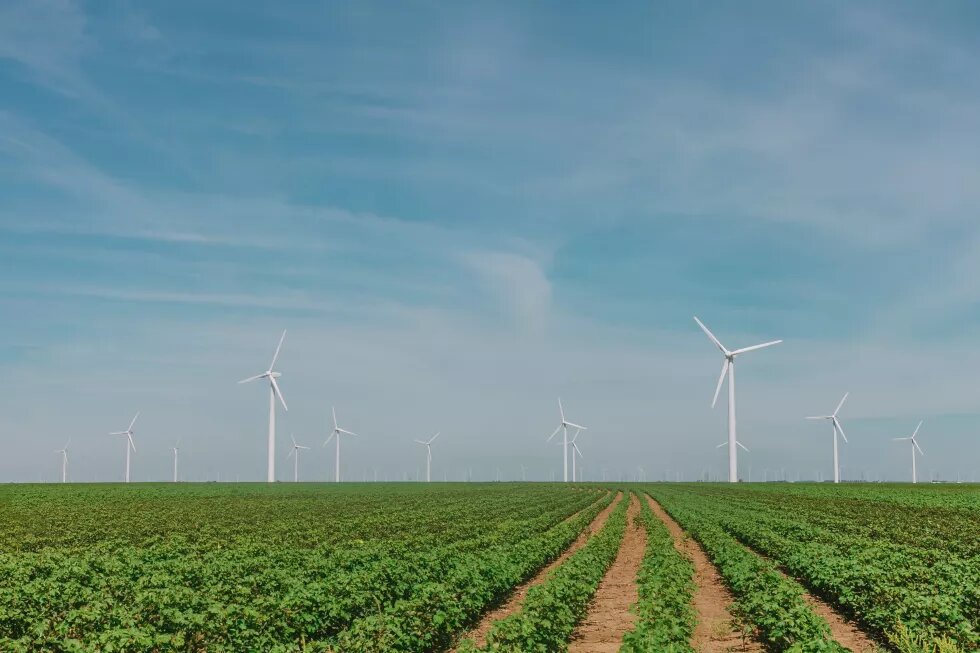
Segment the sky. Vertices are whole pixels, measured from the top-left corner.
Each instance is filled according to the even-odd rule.
[[[980,466],[980,112],[980,6],[972,2],[546,2],[287,2],[273,3],[8,0],[0,15],[0,481],[55,481],[61,473],[57,450],[69,439],[69,477],[78,481],[122,479],[125,443],[117,435],[137,411],[133,479],[168,480],[178,439],[183,480],[264,480],[268,389],[235,381],[265,371],[283,328],[288,330],[277,369],[289,411],[278,413],[278,476],[290,480],[289,434],[312,449],[300,457],[303,480],[332,477],[333,449],[322,447],[335,405],[343,427],[361,434],[343,441],[344,478],[412,479],[424,473],[425,449],[412,441],[442,432],[433,449],[433,479],[509,479],[561,477],[561,446],[544,441],[557,424],[559,395],[571,420],[590,427],[580,438],[584,478],[716,478],[725,472],[726,407],[710,405],[722,358],[691,318],[698,315],[730,349],[778,338],[785,343],[739,358],[737,398],[742,477],[831,477],[831,432],[803,416],[830,412],[846,390],[844,478],[909,479],[907,436],[922,419],[920,476],[971,480]]]

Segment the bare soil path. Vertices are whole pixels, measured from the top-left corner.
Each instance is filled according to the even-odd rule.
[[[482,648],[486,643],[486,637],[495,622],[519,611],[529,589],[543,582],[550,572],[559,566],[576,551],[582,547],[594,533],[601,529],[614,509],[623,498],[620,491],[610,505],[603,509],[591,523],[561,555],[542,569],[530,580],[516,587],[512,593],[502,605],[484,615],[480,621],[472,630],[460,636],[459,640],[472,639],[477,646]],[[455,647],[450,653],[455,653]]]
[[[651,509],[665,524],[673,538],[675,548],[691,560],[695,568],[694,580],[697,586],[693,601],[698,620],[691,642],[693,648],[700,653],[761,653],[765,650],[759,643],[743,635],[734,624],[730,609],[734,598],[718,571],[699,544],[685,534],[682,528],[652,498],[647,497]]]
[[[645,553],[647,536],[645,528],[636,521],[640,513],[641,503],[636,495],[632,495],[627,514],[628,524],[617,556],[600,583],[585,619],[576,629],[570,642],[569,653],[616,653],[621,646],[624,633],[633,627],[636,616],[629,610],[638,600],[637,575]]]

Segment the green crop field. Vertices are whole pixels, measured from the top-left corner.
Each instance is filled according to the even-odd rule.
[[[447,651],[565,651],[576,626],[585,618],[604,574],[614,562],[631,519],[645,534],[643,561],[636,576],[635,624],[622,638],[623,651],[689,651],[698,616],[691,599],[698,590],[692,565],[652,509],[652,498],[699,543],[733,594],[732,613],[739,631],[773,651],[842,651],[828,625],[802,598],[804,591],[825,601],[888,651],[980,651],[980,490],[976,486],[766,485],[653,484],[620,486],[541,484],[163,484],[155,485],[10,485],[0,488],[0,651]],[[463,637],[493,607],[563,552],[599,517],[602,523],[554,571],[528,592],[518,611],[492,624],[484,642]],[[636,513],[626,515],[632,492]]]

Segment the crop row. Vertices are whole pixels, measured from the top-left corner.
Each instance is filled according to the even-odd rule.
[[[980,566],[975,559],[963,558],[935,549],[925,551],[884,539],[856,535],[848,532],[843,522],[839,531],[810,524],[807,505],[798,506],[793,518],[774,513],[769,508],[753,509],[730,502],[720,503],[701,498],[704,510],[709,511],[723,528],[749,546],[777,560],[815,592],[886,640],[901,639],[906,632],[925,641],[946,637],[967,650],[976,650],[980,645],[980,634],[977,629],[980,618]],[[904,518],[899,507],[877,506],[900,524]]]
[[[183,533],[149,538],[140,545],[122,543],[116,537],[87,546],[45,546],[36,551],[15,550],[0,554],[0,651],[92,651],[167,651],[316,650],[312,642],[329,642],[359,620],[405,602],[418,601],[432,585],[450,578],[464,578],[485,559],[503,560],[531,543],[541,544],[522,559],[527,565],[569,541],[600,508],[598,504],[568,523],[561,520],[595,501],[600,493],[579,491],[539,492],[525,488],[520,492],[483,496],[470,489],[430,502],[428,514],[420,518],[418,538],[411,529],[371,541],[355,536],[343,542],[313,546],[287,546],[259,535],[252,540],[245,535],[205,541],[184,538]],[[482,531],[470,539],[451,539],[434,547],[430,533],[438,532],[440,522],[457,514],[468,523],[480,522]],[[387,512],[396,511],[402,503],[414,504],[415,495],[389,490]],[[497,581],[513,583],[523,568],[517,561]],[[522,497],[539,511],[532,519],[519,505]],[[456,536],[470,532],[472,528],[456,529],[446,520],[446,532]],[[488,600],[503,589],[490,584]],[[216,513],[218,523],[226,516]]]
[[[650,651],[658,651],[664,653],[695,653],[689,644],[698,618],[691,604],[696,586],[693,581],[694,565],[675,548],[672,537],[663,522],[654,515],[647,501],[643,500],[639,519],[646,531],[647,537],[646,551],[637,577],[639,600],[635,607],[637,622],[635,628],[624,636],[621,653],[642,653]]]
[[[496,653],[525,653],[537,651],[563,651],[575,627],[586,613],[589,603],[605,573],[616,557],[627,525],[627,511],[631,498],[628,494],[619,502],[600,531],[589,539],[586,544],[555,569],[542,584],[530,588],[519,612],[498,621],[488,633],[486,645],[481,649],[474,648],[471,642],[465,642],[460,648],[461,653],[478,650]]]
[[[525,580],[546,564],[559,556],[584,529],[613,499],[611,494],[574,519],[560,524],[542,535],[522,541],[512,548],[487,551],[456,566],[450,574],[421,585],[412,597],[395,603],[379,614],[368,616],[358,621],[322,649],[327,651],[372,653],[440,650],[449,646],[456,635],[474,622],[488,607],[497,603],[516,585]]]
[[[778,652],[809,653],[842,652],[847,650],[833,640],[828,624],[811,610],[803,598],[804,590],[797,583],[783,575],[768,561],[751,552],[721,528],[696,497],[660,488],[652,488],[651,493],[672,517],[702,545],[735,595],[735,613],[746,623],[754,626],[757,638],[771,650]]]

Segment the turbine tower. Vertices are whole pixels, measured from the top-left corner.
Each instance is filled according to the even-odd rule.
[[[135,445],[133,439],[134,432],[133,428],[139,416],[140,412],[137,412],[126,431],[114,432],[109,435],[122,435],[127,436],[126,451],[125,478],[126,483],[130,483],[130,472],[131,452],[135,452]]]
[[[580,458],[584,458],[576,443],[576,440],[581,431],[577,431],[569,442],[572,447],[572,482],[576,482],[580,479],[577,474],[576,461],[576,456]]]
[[[839,411],[848,397],[849,393],[845,393],[834,412],[830,415],[824,416],[817,416],[807,417],[808,420],[831,420],[833,428],[833,454],[834,476],[834,483],[840,483],[840,471],[838,445],[838,441],[837,437],[839,433],[846,443],[848,442],[840,421],[837,416]]]
[[[737,356],[752,351],[781,343],[781,339],[731,351],[724,347],[708,328],[695,315],[694,319],[700,327],[714,344],[720,349],[724,356],[723,365],[712,403],[712,408],[716,404],[719,393],[727,375],[728,379],[728,428],[729,482],[738,482],[737,463],[737,446],[741,446],[738,442],[736,437],[735,384],[735,360]]]
[[[565,417],[562,404],[560,398],[558,400],[561,421],[559,425],[546,441],[550,442],[559,431],[563,431],[563,481],[568,483],[568,447],[569,443],[568,436],[568,427],[572,427],[580,430],[587,430],[587,427],[581,426],[567,421]]]
[[[55,450],[55,453],[61,454],[62,460],[62,478],[61,482],[66,484],[67,480],[67,467],[68,461],[67,450],[70,443],[70,437],[63,448],[59,450]]]
[[[356,436],[357,434],[343,429],[338,426],[335,407],[332,407],[333,425],[333,429],[324,444],[324,448],[332,439],[336,438],[335,476],[335,482],[341,482],[341,466],[340,445],[341,435],[352,435]]]
[[[276,401],[277,396],[285,411],[289,411],[276,380],[282,375],[274,370],[286,333],[284,329],[269,368],[261,374],[241,380],[239,384],[247,383],[261,379],[268,379],[270,383],[270,405],[267,462],[267,482],[275,482],[275,463]]]
[[[292,446],[290,451],[287,455],[287,460],[290,456],[294,456],[294,482],[298,482],[298,468],[299,450],[309,449],[309,447],[298,444],[291,433]]]
[[[178,439],[175,444],[172,448],[173,456],[173,482],[176,483],[178,482],[178,460],[179,444],[180,440]]]
[[[419,439],[413,440],[417,443],[425,446],[427,450],[426,482],[431,482],[431,464],[432,458],[431,449],[431,445],[440,434],[439,432],[438,432],[427,441],[417,440]]]
[[[916,440],[916,436],[923,422],[921,420],[910,437],[902,438],[894,438],[894,441],[910,441],[912,445],[912,483],[917,484],[916,461],[916,451],[917,449],[920,455],[924,455]]]

